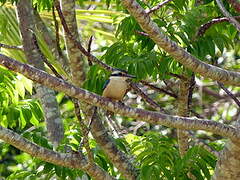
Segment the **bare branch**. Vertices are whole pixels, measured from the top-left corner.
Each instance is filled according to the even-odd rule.
[[[147,82],[147,81],[142,80],[140,81],[143,85],[147,86],[152,89],[158,92],[167,94],[168,95],[172,97],[177,98],[177,95],[172,93],[173,92],[170,92],[162,88],[160,88]]]
[[[23,51],[23,46],[16,46],[8,45],[0,43],[0,48],[12,49],[19,50]]]
[[[240,102],[236,96],[223,85],[222,83],[218,82],[217,82],[219,86],[220,87],[224,90],[229,97],[231,97],[238,106],[239,108],[240,106]]]
[[[158,10],[159,9],[164,5],[172,1],[173,0],[166,0],[162,2],[150,9],[145,12],[148,14],[153,13],[153,12]]]
[[[220,157],[220,153],[217,151],[216,151],[206,143],[203,141],[197,139],[195,143],[195,145],[198,145],[202,147],[206,150],[214,155],[218,158]]]
[[[59,25],[57,20],[56,15],[54,8],[54,6],[52,6],[52,13],[55,29],[55,33],[56,41],[56,45],[58,53],[58,54],[62,55],[62,52],[60,46],[60,40],[59,29]]]
[[[91,53],[91,45],[93,40],[93,36],[92,35],[89,39],[88,46],[88,52]],[[92,63],[90,59],[88,59],[88,62],[89,66],[92,66]]]
[[[136,31],[137,34],[148,37],[148,34],[144,32],[138,31]]]
[[[225,17],[229,18],[230,23],[234,25],[238,30],[240,33],[240,23],[233,17],[232,16],[225,8],[221,0],[216,0],[217,4],[224,16],[227,16]]]
[[[221,17],[223,18],[215,18],[202,25],[201,26],[198,31],[196,36],[203,36],[203,35],[207,30],[208,29],[213,25],[219,23],[223,22],[227,22],[231,20],[230,19],[226,17]],[[237,19],[240,19],[240,16],[236,16],[233,18]]]
[[[120,103],[97,95],[86,90],[76,87],[65,81],[50,75],[43,71],[37,69],[31,66],[17,61],[4,55],[0,54],[0,64],[13,71],[18,72],[24,75],[30,79],[34,81],[58,91],[64,92],[68,95],[95,106],[97,106],[119,114],[123,116],[126,116],[147,122],[149,123],[162,125],[182,129],[201,130],[205,130],[222,136],[227,137],[235,141],[239,141],[240,137],[240,132],[233,127],[218,122],[195,118],[189,118],[169,115],[151,111],[135,108],[131,108]]]
[[[158,46],[167,52],[177,61],[182,64],[187,68],[193,71],[193,72],[201,74],[203,77],[212,79],[226,84],[240,86],[240,73],[226,70],[206,63],[200,60],[193,56],[184,49],[178,45],[163,33],[156,23],[153,22],[150,17],[140,5],[134,0],[122,0],[123,5],[127,8],[131,15],[133,15],[141,27]]]
[[[164,109],[153,100],[149,97],[138,87],[136,83],[131,82],[130,85],[136,93],[142,97],[145,101],[149,103],[149,104],[152,108],[158,110],[156,111],[161,111],[166,113]]]
[[[85,124],[81,116],[80,107],[78,103],[78,100],[77,99],[73,99],[74,106],[75,110],[75,114],[79,122],[83,137],[83,144],[87,152],[88,159],[90,164],[92,165],[94,161],[94,157],[89,144],[88,135],[89,131],[87,126]]]
[[[38,42],[35,34],[32,30],[31,33],[32,31],[32,36],[33,42],[35,46],[35,47],[42,59],[55,75],[57,77],[61,79],[64,79],[57,71],[54,67],[46,58],[42,52],[38,44]]]
[[[54,4],[56,8],[60,19],[65,32],[66,32],[69,37],[74,43],[79,50],[87,57],[88,57],[89,60],[96,63],[100,65],[106,69],[110,71],[114,70],[113,69],[113,68],[99,60],[85,49],[81,44],[79,41],[77,41],[71,33],[66,23],[65,19],[61,10],[60,4],[58,0],[55,0],[54,3]]]
[[[115,179],[105,172],[105,171],[95,164],[92,166],[88,166],[88,162],[81,153],[72,154],[68,153],[66,154],[60,153],[44,148],[33,143],[14,132],[1,126],[0,127],[0,139],[1,139],[7,143],[12,145],[21,150],[31,155],[44,161],[58,165],[82,170],[86,171],[89,175],[98,180],[107,179],[112,180],[110,179]]]

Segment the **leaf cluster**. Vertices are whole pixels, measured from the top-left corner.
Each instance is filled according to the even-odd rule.
[[[171,138],[164,136],[158,134],[154,132],[147,132],[140,140],[136,141],[131,144],[132,153],[136,155],[136,160],[138,165],[141,170],[140,179],[153,179],[188,179],[188,174],[190,173],[194,175],[198,179],[211,179],[211,173],[214,168],[216,164],[216,159],[213,155],[202,148],[197,146],[195,146],[189,149],[186,154],[182,158],[179,154],[178,148],[175,146],[176,142]]]

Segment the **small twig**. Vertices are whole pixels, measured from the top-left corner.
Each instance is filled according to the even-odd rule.
[[[225,17],[229,18],[230,23],[234,25],[238,30],[240,33],[240,23],[234,18],[233,17],[225,8],[221,0],[216,0],[217,4],[224,16],[227,16]]]
[[[172,97],[176,98],[179,97],[175,94],[171,92],[164,90],[166,89],[160,88],[158,87],[147,82],[147,81],[142,80],[140,81],[143,85],[147,86],[152,89],[158,92],[167,94],[168,95]]]
[[[198,118],[204,119],[204,117],[195,111],[191,109],[190,108],[190,112]]]
[[[32,32],[32,39],[35,46],[38,52],[42,58],[42,59],[47,65],[55,75],[57,77],[61,79],[64,79],[57,71],[53,66],[46,58],[42,52],[38,44],[37,39],[35,33],[31,30],[30,29],[28,30]]]
[[[73,35],[71,33],[68,27],[62,12],[61,9],[60,4],[58,0],[55,0],[54,3],[55,7],[57,11],[62,24],[64,30],[68,36],[71,41],[73,41],[73,42],[78,49],[87,57],[88,57],[89,60],[98,64],[103,67],[103,68],[107,70],[112,71],[115,69],[110,66],[104,63],[98,59],[86,50],[79,41],[75,39]]]
[[[140,35],[144,36],[149,37],[149,35],[147,33],[139,31],[136,30],[135,32]]]
[[[206,150],[214,155],[218,158],[220,157],[220,153],[219,152],[215,150],[206,143],[203,141],[197,139],[195,143],[195,145],[199,145],[200,146]]]
[[[173,0],[164,0],[166,1],[162,2],[148,10],[146,10],[147,15],[148,14],[153,13],[153,12],[158,10],[159,9],[164,5],[172,1]]]
[[[79,122],[83,137],[83,140],[80,144],[80,146],[83,142],[83,144],[87,152],[88,160],[89,158],[89,163],[93,163],[94,161],[93,153],[92,152],[89,144],[88,135],[89,131],[87,127],[84,123],[82,119],[80,111],[80,107],[78,103],[78,100],[77,99],[73,99],[74,106],[75,110],[75,114]]]
[[[187,78],[181,75],[172,73],[169,73],[169,75],[170,75],[177,78],[184,80],[187,80]]]
[[[199,30],[198,31],[196,36],[203,36],[203,35],[207,30],[208,29],[213,25],[219,23],[223,22],[227,22],[231,20],[230,19],[226,17],[221,17],[223,18],[215,18],[200,26]],[[240,19],[240,16],[236,16],[233,18],[237,19]]]
[[[91,53],[91,45],[93,40],[93,36],[92,35],[89,39],[88,46],[88,52]],[[92,66],[92,62],[88,57],[88,65],[91,66]]]
[[[23,51],[23,46],[16,46],[8,45],[0,43],[0,48],[12,49],[19,50]]]
[[[91,151],[91,149],[89,145],[88,136],[89,131],[88,129],[82,120],[80,112],[80,108],[78,102],[78,100],[74,98],[69,98],[73,101],[75,109],[75,113],[78,120],[80,124],[81,129],[83,134],[83,142],[84,146],[86,149],[89,160],[89,161],[91,164],[94,160],[93,155]],[[63,79],[63,78],[57,71],[48,61],[41,51],[41,49],[39,47],[35,33],[31,30],[33,37],[33,42],[35,45],[38,52],[41,56],[44,62],[45,62],[55,75],[57,77],[61,79]]]
[[[55,29],[56,43],[57,50],[60,56],[61,54],[62,56],[62,52],[60,46],[60,41],[59,30],[59,26],[58,22],[56,18],[55,10],[53,9],[55,9],[53,5],[52,9],[52,13],[54,22]]]
[[[84,55],[88,57],[88,60],[96,63],[103,67],[103,68],[107,70],[112,71],[114,70],[114,68],[106,64],[99,60],[89,52],[85,50],[85,49],[81,44],[81,43],[74,38],[69,29],[66,23],[65,19],[61,10],[60,5],[58,0],[54,0],[56,1],[54,3],[57,10],[62,24],[65,31],[69,37],[74,43],[77,47]],[[140,89],[139,90],[139,94],[144,94]],[[171,95],[169,94],[172,94],[167,92],[166,94]],[[90,41],[89,44],[91,44]],[[145,99],[147,99],[146,96]],[[173,94],[172,96],[174,96]],[[153,106],[153,103],[152,104]],[[156,108],[156,105],[155,106]]]
[[[133,90],[139,95],[147,102],[151,105],[150,106],[158,111],[160,110],[161,111],[165,113],[166,113],[165,110],[154,101],[150,98],[138,87],[136,83],[130,82],[130,84]]]
[[[114,70],[114,68],[102,62],[95,57],[96,56],[90,55],[92,54],[84,49],[84,48],[79,41],[76,40],[71,33],[66,23],[65,19],[61,10],[60,5],[58,0],[54,0],[56,1],[54,3],[57,10],[62,24],[65,31],[69,37],[74,43],[83,54],[88,57],[88,60],[96,63],[103,67],[103,68],[107,70],[112,71]],[[91,44],[90,42],[92,41],[90,41],[89,44]],[[139,92],[141,91],[140,89]],[[141,94],[143,93],[142,91]]]
[[[233,99],[236,104],[240,107],[240,102],[236,96],[234,96],[234,94],[227,89],[222,83],[218,82],[217,83],[219,86],[221,88],[225,91],[227,95]]]
[[[193,72],[190,82],[190,84],[188,98],[188,108],[189,110],[193,109],[191,108],[192,102],[192,97],[194,88],[196,84],[195,78],[195,74]]]

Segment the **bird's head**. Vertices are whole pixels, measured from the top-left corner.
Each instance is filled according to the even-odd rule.
[[[126,71],[117,69],[115,70],[114,70],[110,76],[110,79],[121,79],[125,80],[129,79],[136,78],[135,76],[131,75],[129,75]]]

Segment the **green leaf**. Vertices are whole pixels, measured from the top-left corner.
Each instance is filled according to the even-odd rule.
[[[33,85],[32,87],[33,83],[33,82],[24,76],[22,76],[21,80],[25,88],[30,94],[31,96],[32,94]]]
[[[26,125],[26,120],[24,114],[23,110],[24,111],[23,109],[20,109],[20,115],[19,126],[22,130]]]
[[[18,80],[17,78],[15,86],[18,93],[23,99],[25,95],[25,89],[24,85],[21,80]]]
[[[30,120],[31,124],[35,125],[33,126],[38,126],[39,124],[39,122],[34,115],[33,113],[32,116]]]

